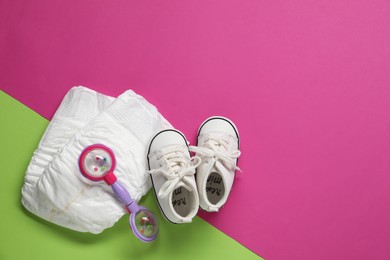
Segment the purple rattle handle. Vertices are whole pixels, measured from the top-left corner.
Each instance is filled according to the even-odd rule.
[[[131,213],[135,213],[139,211],[141,209],[136,202],[131,199],[130,195],[127,190],[119,181],[116,181],[111,185],[117,198],[124,204]]]

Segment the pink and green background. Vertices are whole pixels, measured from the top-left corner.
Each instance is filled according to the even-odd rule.
[[[44,0],[38,1],[0,0],[0,133],[2,176],[1,190],[0,259],[184,259],[321,259],[390,259],[390,2],[386,0],[331,1],[327,0],[267,1],[263,0],[127,1]],[[163,115],[193,143],[200,123],[210,115],[221,115],[231,118],[240,129],[242,154],[239,163],[244,172],[237,175],[235,185],[227,205],[217,214],[200,213],[192,225],[173,225],[160,218],[162,226],[158,242],[143,245],[132,236],[125,216],[112,228],[99,235],[77,233],[38,219],[23,209],[20,203],[20,192],[26,167],[47,125],[66,92],[74,85],[82,85],[115,97],[127,89],[133,89],[157,107]],[[153,195],[149,193],[141,202],[158,212]]]

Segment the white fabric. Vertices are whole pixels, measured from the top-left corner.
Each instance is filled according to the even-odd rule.
[[[128,190],[133,199],[138,201],[150,188],[146,166],[146,147],[152,136],[157,132],[171,126],[155,108],[142,97],[130,90],[125,92],[116,99],[98,93],[83,87],[75,87],[68,92],[44,134],[26,172],[25,183],[22,189],[22,204],[31,212],[49,221],[71,229],[84,232],[99,233],[111,226],[126,212],[121,204],[115,197],[110,187],[103,182],[93,182],[88,180],[80,174],[78,167],[78,157],[84,148],[95,143],[100,143],[109,147],[114,151],[117,161],[115,172],[118,178]]]

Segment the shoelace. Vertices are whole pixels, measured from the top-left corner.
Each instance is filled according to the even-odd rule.
[[[162,174],[167,180],[162,186],[158,194],[161,197],[165,197],[169,195],[175,188],[178,183],[182,182],[184,187],[188,190],[192,192],[191,184],[188,177],[193,176],[197,167],[199,166],[201,159],[197,156],[192,157],[188,163],[188,158],[185,158],[185,153],[188,153],[188,150],[184,148],[179,146],[175,146],[168,149],[166,147],[163,151],[163,155],[160,155],[157,159],[161,167],[157,169],[153,169],[148,172],[153,175],[158,174]]]
[[[242,172],[240,168],[236,166],[236,159],[240,156],[241,152],[239,150],[235,150],[231,152],[228,152],[228,143],[226,140],[219,138],[215,138],[209,137],[205,142],[205,146],[203,147],[190,146],[190,151],[195,152],[197,156],[198,154],[206,158],[206,162],[207,164],[206,168],[207,172],[210,172],[214,166],[219,172],[229,174],[229,170],[233,171],[237,170]]]

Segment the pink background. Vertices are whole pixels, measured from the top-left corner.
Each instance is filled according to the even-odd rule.
[[[205,118],[214,115],[225,115],[238,125],[242,140],[242,157],[239,165],[245,172],[238,175],[230,200],[219,214],[200,214],[204,219],[261,256],[270,259],[390,259],[390,0],[337,0],[264,1],[256,0],[184,1],[180,0],[162,1],[30,1],[0,0],[0,88],[47,118],[51,118],[65,93],[72,85],[84,85],[106,94],[118,95],[126,89],[131,88],[155,104],[171,123],[186,134],[191,143],[195,141],[196,129]]]

